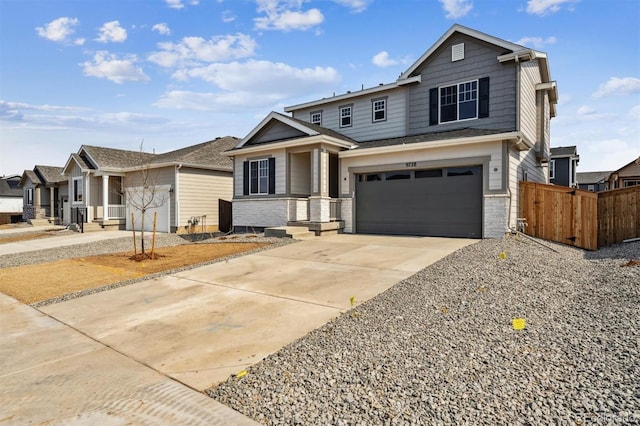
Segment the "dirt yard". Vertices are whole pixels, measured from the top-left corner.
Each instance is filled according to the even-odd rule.
[[[95,288],[185,266],[197,264],[234,254],[245,252],[267,245],[263,243],[225,243],[211,244],[189,244],[157,249],[158,258],[154,260],[136,261],[131,259],[134,252],[129,252],[62,260],[48,263],[0,269],[0,291],[28,304],[87,289]]]

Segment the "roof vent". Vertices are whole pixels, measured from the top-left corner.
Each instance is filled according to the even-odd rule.
[[[464,59],[464,43],[460,43],[452,46],[452,62],[458,61]]]

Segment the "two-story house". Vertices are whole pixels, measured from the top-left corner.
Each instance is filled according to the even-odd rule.
[[[550,183],[570,187],[577,187],[577,180],[576,175],[579,162],[579,157],[576,146],[568,146],[566,147],[554,147],[550,149],[549,177]]]
[[[343,232],[465,237],[498,237],[515,226],[518,209],[518,183],[521,179],[548,183],[549,137],[549,120],[556,115],[557,89],[551,78],[546,54],[455,24],[394,82],[284,108],[289,115],[272,112],[228,153],[234,160],[233,225],[238,228],[248,227],[261,228],[303,224],[316,231],[342,228]]]

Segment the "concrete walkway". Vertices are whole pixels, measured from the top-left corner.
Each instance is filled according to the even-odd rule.
[[[76,233],[63,235],[59,235],[43,238],[0,244],[0,256],[8,254],[34,251],[67,246],[89,243],[102,240],[126,237],[131,237],[131,232],[127,231],[97,231],[99,232]],[[30,232],[38,232],[37,228],[42,228],[41,233],[53,227],[44,227],[37,227],[25,228],[28,230],[19,233]],[[16,232],[12,229],[10,230],[0,230],[0,235],[9,235]]]
[[[10,389],[0,395],[1,423],[3,419],[44,421],[49,404],[55,419],[81,419],[96,413],[108,420],[112,407],[119,407],[118,416],[126,416],[138,397],[145,404],[161,404],[157,413],[189,413],[193,404],[212,416],[223,413],[226,423],[238,424],[233,411],[226,412],[214,405],[203,405],[202,395],[192,391],[193,402],[187,397],[177,406],[167,407],[175,388],[176,398],[190,394],[168,377],[197,390],[203,390],[221,382],[351,308],[351,297],[358,305],[450,253],[476,241],[462,239],[337,235],[308,240],[61,303],[41,309],[52,318],[33,312],[28,320],[21,320],[5,332],[5,324],[13,324],[11,317],[2,319],[0,389]],[[76,333],[74,339],[62,337],[63,331]],[[52,403],[39,399],[44,393]],[[127,369],[143,368],[138,374]],[[43,392],[34,392],[41,385]]]

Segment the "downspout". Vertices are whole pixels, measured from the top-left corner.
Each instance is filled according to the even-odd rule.
[[[175,213],[176,217],[175,220],[176,232],[178,231],[180,224],[180,214],[179,191],[179,171],[182,167],[182,164],[178,164],[175,169],[175,177],[174,181],[175,181],[174,195],[175,201]]]

